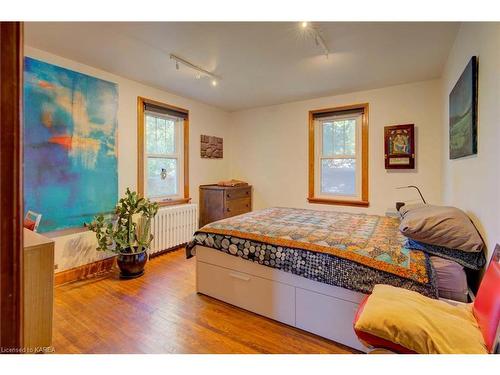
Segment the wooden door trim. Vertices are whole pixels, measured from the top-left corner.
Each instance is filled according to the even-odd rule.
[[[23,263],[23,227],[22,223],[23,207],[22,168],[22,108],[23,78],[23,24],[19,22],[0,22],[0,196],[0,328],[0,346],[4,352],[8,351],[13,353],[22,351],[23,339],[23,300],[22,285]]]

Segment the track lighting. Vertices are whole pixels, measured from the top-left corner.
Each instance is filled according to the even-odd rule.
[[[195,74],[196,79],[200,79],[204,76],[211,78],[211,85],[215,87],[216,86],[218,85],[218,81],[222,78],[218,76],[196,65],[195,65],[188,61],[180,57],[173,54],[170,54],[170,59],[174,60],[176,65],[176,69],[179,70],[179,64],[181,64],[187,67],[196,71],[196,76]]]

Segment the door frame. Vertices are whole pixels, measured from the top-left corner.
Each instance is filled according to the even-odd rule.
[[[13,353],[22,352],[23,344],[23,290],[22,286],[23,264],[23,224],[22,143],[22,105],[23,83],[23,22],[0,22],[0,347],[1,351]]]

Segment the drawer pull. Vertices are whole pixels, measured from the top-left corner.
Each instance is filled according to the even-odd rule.
[[[230,276],[237,279],[245,281],[250,281],[251,278],[245,275],[240,274],[238,273],[234,273],[233,272],[229,273],[229,277]]]
[[[228,197],[226,198],[231,198],[231,195],[229,194],[225,195]]]

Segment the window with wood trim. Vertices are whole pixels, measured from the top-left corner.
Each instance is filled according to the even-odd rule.
[[[309,191],[308,202],[313,203],[364,206],[369,206],[368,195],[368,104],[361,104],[341,107],[309,111]]]
[[[188,164],[189,114],[187,110],[143,98],[138,96],[138,190],[139,194],[163,205],[185,203],[189,201],[189,186],[188,179],[189,175]]]

